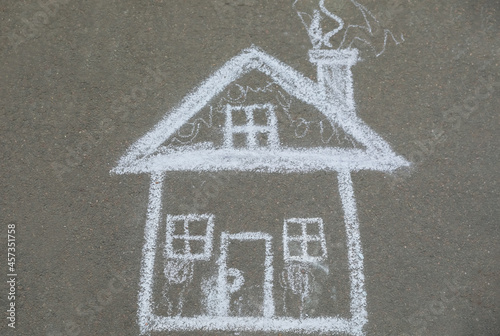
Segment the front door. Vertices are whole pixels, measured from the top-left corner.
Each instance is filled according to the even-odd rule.
[[[273,285],[273,275],[272,238],[269,234],[260,232],[246,232],[235,234],[229,234],[224,231],[221,235],[220,256],[217,263],[219,268],[217,283],[218,300],[217,305],[217,316],[257,316],[270,317],[274,316]]]

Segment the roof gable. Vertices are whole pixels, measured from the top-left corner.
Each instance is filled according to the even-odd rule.
[[[327,98],[321,85],[305,77],[294,69],[253,46],[231,59],[190,93],[183,98],[179,105],[168,113],[147,133],[131,146],[112,172],[123,173],[155,172],[173,170],[191,170],[206,171],[223,170],[286,171],[337,170],[342,169],[355,170],[362,169],[391,170],[403,165],[408,165],[407,161],[393,153],[388,144],[354,114],[354,102],[348,102],[351,106],[347,106],[346,111]],[[191,118],[207,105],[212,98],[219,94],[232,83],[254,69],[268,76],[290,95],[315,107],[333,123],[367,148],[363,151],[354,150],[307,148],[274,148],[270,150],[255,149],[251,150],[217,149],[202,146],[190,148],[181,152],[174,152],[163,149],[161,145]]]

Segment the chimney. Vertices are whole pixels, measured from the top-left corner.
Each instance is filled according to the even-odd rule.
[[[340,113],[342,113],[346,116],[355,114],[355,107],[353,93],[353,82],[351,68],[358,60],[358,49],[352,49],[328,50],[324,49],[313,49],[309,51],[309,59],[311,63],[316,64],[317,68],[317,78],[319,87],[322,91],[326,103],[331,107],[333,106]]]

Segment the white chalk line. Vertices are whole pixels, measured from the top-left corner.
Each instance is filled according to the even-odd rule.
[[[153,304],[152,297],[153,284],[154,264],[156,249],[156,243],[160,220],[161,208],[162,190],[164,174],[152,174],[151,176],[149,200],[144,238],[145,241],[142,252],[142,257],[140,285],[138,300],[138,323],[142,335],[151,330],[153,314],[152,308]]]
[[[284,284],[283,301],[283,310],[286,314],[287,310],[286,305],[286,299],[288,288],[296,295],[300,295],[301,301],[299,309],[299,313],[300,319],[304,319],[308,317],[305,316],[303,311],[306,298],[310,296],[311,290],[309,278],[310,277],[314,278],[310,271],[310,262],[296,262],[290,260],[286,262],[286,271],[287,279],[283,279]]]
[[[150,199],[145,237],[146,241],[143,251],[143,265],[141,271],[141,289],[139,297],[139,323],[143,334],[153,330],[157,331],[166,330],[192,330],[196,329],[213,330],[290,331],[307,333],[322,332],[342,332],[357,336],[363,334],[363,327],[367,320],[366,305],[366,293],[364,289],[363,262],[356,208],[350,172],[346,171],[339,173],[339,189],[344,210],[347,239],[351,287],[351,319],[333,318],[302,318],[298,320],[274,316],[274,303],[272,295],[273,277],[271,235],[261,232],[245,232],[234,234],[221,233],[221,254],[219,259],[218,292],[215,303],[217,320],[207,316],[185,317],[162,317],[154,314],[152,297],[154,260],[159,219],[161,208],[162,175],[152,176]],[[228,270],[226,265],[227,249],[231,240],[247,241],[252,240],[266,240],[265,278],[264,285],[264,316],[260,318],[234,317],[228,316],[228,296],[229,292],[225,289],[232,287],[227,283]],[[287,223],[297,223],[303,226],[302,231],[306,230],[305,225],[313,223],[319,223],[320,218],[290,218],[284,222],[284,231]],[[199,220],[201,215],[172,216],[171,219],[186,220]],[[322,236],[320,226],[318,236]],[[308,287],[302,295],[307,295]],[[211,215],[202,215],[211,219]]]
[[[214,215],[212,214],[190,214],[186,215],[179,215],[175,216],[171,215],[167,215],[166,223],[167,223],[166,235],[165,254],[167,258],[187,260],[209,260],[211,256],[213,243]],[[189,232],[189,223],[195,221],[206,221],[207,225],[204,235],[191,235]],[[190,241],[199,241],[203,242],[203,253],[191,253]],[[183,240],[185,245],[184,250],[185,251],[179,252],[174,251],[173,244],[173,239]],[[174,234],[175,222],[179,221],[183,221],[184,230],[183,234]]]
[[[323,47],[333,48],[330,39],[345,27],[344,21],[339,17],[329,11],[324,4],[324,0],[319,0],[319,10],[314,8],[312,16],[308,13],[297,11],[298,16],[306,29],[314,49],[319,49]],[[372,39],[376,35],[372,28],[371,20],[376,25],[382,27],[377,18],[364,6],[354,0],[350,0],[353,5],[360,11],[363,16],[364,21],[364,25],[350,24],[346,27],[339,45],[336,50],[351,48],[355,41],[359,41],[365,44],[374,52],[376,57],[382,55],[386,48],[387,42],[390,37],[397,46],[405,40],[402,34],[400,42],[395,38],[393,33],[388,29],[382,29],[383,35],[382,47],[380,51],[377,50],[374,44],[371,40],[361,37],[360,31],[367,33]],[[321,13],[334,20],[338,25],[338,27],[329,32],[324,33],[322,27],[322,22],[324,18]],[[309,18],[309,25],[304,19],[305,15]],[[299,0],[295,0],[293,6],[294,8]]]
[[[243,105],[247,99],[248,92],[263,92],[267,93],[276,91],[275,98],[279,106],[294,130],[294,134],[296,138],[304,138],[310,131],[311,126],[317,124],[320,130],[321,142],[327,145],[334,136],[338,144],[346,141],[354,148],[359,148],[359,144],[356,143],[352,137],[343,132],[343,140],[340,139],[338,128],[334,125],[323,115],[323,119],[317,121],[313,121],[302,118],[292,118],[290,110],[292,101],[290,96],[285,96],[285,93],[280,90],[272,89],[279,84],[272,82],[268,82],[265,86],[261,87],[243,86],[238,84],[234,85],[239,89],[239,95],[235,98],[231,98],[228,91],[226,94],[229,97],[222,97],[215,108],[216,111],[225,115],[230,110],[243,109],[247,110],[256,105],[266,106],[270,112],[268,116],[271,122],[266,129],[262,128],[255,129],[251,134],[251,148],[256,148],[256,142],[255,138],[256,134],[268,133],[272,134],[271,148],[275,149],[280,147],[277,129],[277,117],[273,104],[259,104]],[[214,109],[211,105],[207,121],[200,117],[191,122],[184,124],[193,126],[189,134],[181,134],[179,129],[177,132],[166,145],[159,147],[157,153],[176,152],[175,145],[181,145],[183,153],[199,149],[214,149],[213,143],[205,142],[193,143],[200,130],[202,124],[209,128],[213,127],[213,113]],[[225,124],[225,132],[224,147],[228,148],[232,143],[230,135],[234,128]],[[324,124],[329,124],[331,128],[331,135],[327,135],[327,126]],[[231,124],[230,115],[225,122]],[[180,141],[179,137],[185,139]],[[229,103],[237,105],[230,105]]]
[[[208,121],[202,118],[197,118],[191,122],[186,123],[185,125],[191,125],[192,127],[190,134],[182,134],[179,129],[171,140],[171,144],[183,145],[187,145],[192,143],[195,138],[196,138],[200,131],[201,126],[204,125],[208,128],[211,128],[213,125],[213,110],[212,106],[210,106],[208,118]]]
[[[263,285],[263,316],[268,319],[272,318],[275,312],[273,294],[273,271],[272,236],[266,233],[260,232],[246,232],[235,234],[229,234],[224,231],[221,235],[221,251],[220,256],[217,262],[219,270],[217,281],[217,313],[218,318],[224,318],[229,316],[230,293],[228,281],[227,255],[229,245],[232,240],[243,241],[250,241],[265,240],[265,245],[264,278]],[[237,269],[232,272],[238,272]]]
[[[330,38],[336,34],[343,29],[344,25],[344,21],[339,17],[327,10],[324,4],[324,0],[320,0],[319,5],[321,12],[337,22],[339,25],[337,28],[327,33],[323,34],[321,23],[322,20],[320,11],[316,9],[313,12],[313,16],[303,12],[296,11],[303,24],[306,28],[312,44],[314,48],[321,48],[323,45],[331,48]],[[308,16],[310,20],[309,26],[304,19],[304,16]],[[294,8],[299,0],[294,0],[293,6]]]
[[[393,152],[388,144],[356,116],[353,95],[351,67],[357,61],[357,52],[354,48],[339,51],[331,50],[312,50],[310,54],[311,61],[318,65],[319,82],[315,83],[293,69],[254,47],[246,50],[229,61],[211,76],[193,92],[185,97],[182,103],[161,121],[149,132],[130,147],[129,151],[122,157],[113,172],[122,174],[129,173],[166,171],[172,168],[169,163],[173,159],[177,161],[178,170],[193,170],[190,160],[200,156],[198,151],[191,151],[184,149],[163,156],[159,155],[159,147],[187,121],[233,81],[252,70],[258,70],[269,76],[289,94],[306,103],[314,106],[329,119],[332,125],[337,125],[358,142],[364,146],[374,162],[379,157],[386,161],[392,161],[392,165],[385,162],[378,167],[374,165],[371,169],[387,171],[408,163]],[[234,170],[248,170],[241,160],[236,167],[225,167],[225,160],[215,156],[209,160],[218,160],[209,165],[197,165],[195,170],[201,171]],[[288,161],[285,155],[282,167],[273,160],[260,169],[272,171],[303,171],[298,162]],[[333,158],[326,153],[320,162],[326,162],[334,160],[348,161],[351,153],[347,152],[343,156]],[[319,157],[322,153],[322,148],[305,148],[301,151],[314,153]],[[323,164],[314,170],[314,164],[310,164],[308,171],[325,169]],[[237,154],[238,151],[223,153],[231,161],[231,154]],[[272,154],[279,158],[283,155],[280,150]],[[214,151],[225,151],[224,147]],[[179,155],[185,152],[186,157]],[[332,66],[334,69],[324,69]],[[143,169],[146,164],[148,169]]]
[[[157,154],[135,164],[127,169],[125,173],[157,173],[165,171],[197,171],[201,172],[214,171],[245,171],[289,173],[323,171],[338,171],[347,170],[358,171],[362,170],[391,171],[408,164],[406,160],[400,157],[376,155],[357,149],[318,148],[313,151],[305,149],[301,150],[297,149],[267,150],[223,149],[222,150],[205,148],[194,151],[195,156],[188,151],[173,151],[167,154]]]
[[[351,320],[337,319],[315,320],[315,327],[310,327],[304,318],[294,329],[304,332],[339,330],[356,335],[363,335],[363,327],[367,320],[362,258],[357,217],[350,172],[362,169],[381,170],[392,170],[404,165],[409,165],[407,161],[393,153],[388,144],[356,117],[350,67],[357,61],[357,50],[348,50],[342,53],[320,50],[310,51],[310,60],[318,66],[318,84],[314,83],[285,65],[256,49],[252,49],[228,62],[229,81],[216,89],[217,93],[243,73],[242,65],[259,70],[268,75],[288,93],[306,102],[313,97],[316,101],[314,105],[329,118],[331,122],[341,126],[346,133],[351,135],[359,142],[366,146],[367,150],[331,148],[282,148],[277,139],[270,148],[261,149],[252,144],[246,149],[235,149],[230,142],[222,149],[214,149],[208,144],[194,145],[192,150],[171,151],[157,147],[176,130],[173,126],[179,127],[197,111],[190,111],[190,115],[183,114],[187,107],[207,102],[213,95],[213,89],[205,86],[218,75],[213,76],[198,89],[204,92],[204,97],[188,96],[180,107],[131,147],[131,151],[123,157],[115,171],[120,173],[145,172],[154,173],[153,178],[162,177],[161,172],[170,170],[189,171],[218,171],[223,170],[281,172],[328,170],[339,171],[339,187],[344,211],[348,242],[348,253],[351,287]],[[256,320],[247,320],[228,316],[227,308],[222,307],[220,302],[227,302],[228,293],[218,296],[219,303],[216,307],[218,319],[207,325],[203,322],[204,317],[189,318],[155,317],[152,311],[153,264],[161,196],[161,192],[156,183],[151,187],[150,206],[146,228],[146,243],[144,247],[141,291],[139,297],[139,321],[142,331],[167,329],[175,330],[175,320],[180,323],[178,327],[184,330],[209,329],[218,324],[217,330],[272,330],[283,331],[291,326],[289,319],[274,317],[274,303],[264,305],[265,316],[257,321],[264,321],[267,326],[260,329]],[[258,131],[272,132],[271,129],[255,129],[252,118],[252,106],[243,107],[247,116],[247,125],[237,130],[230,123],[226,125],[226,131],[230,136],[235,132],[254,134]],[[219,265],[219,288],[227,288],[228,270]],[[173,237],[170,227],[167,234],[166,253],[176,258],[167,240]],[[266,112],[270,120],[266,126],[274,125],[270,113]],[[233,107],[227,106],[227,117]],[[321,325],[321,321],[329,321],[328,325]],[[267,111],[272,111],[271,106],[266,106]],[[201,259],[208,259],[206,252]],[[253,321],[245,327],[246,321]]]
[[[366,31],[371,37],[375,36],[370,23],[370,17],[377,25],[381,26],[379,22],[376,18],[366,7],[355,1],[351,0],[351,1],[361,12],[364,18],[365,25],[349,25],[344,33],[342,41],[339,46],[339,49],[347,47],[352,49],[352,44],[357,40],[361,41],[371,48],[375,53],[376,57],[382,55],[385,51],[388,38],[390,36],[395,44],[398,45],[405,41],[403,36],[401,33],[401,41],[397,41],[392,32],[387,29],[383,29],[383,33],[384,35],[382,48],[380,52],[377,52],[375,47],[373,43],[366,39],[356,36],[352,37],[351,41],[347,45],[346,42],[350,41],[347,37],[350,32],[350,29],[355,28]]]
[[[324,0],[320,0],[320,11],[340,25],[334,30],[325,34],[321,30],[321,13],[315,10],[308,32],[315,48],[309,52],[309,60],[317,66],[317,83],[310,80],[292,68],[254,47],[245,50],[230,60],[187,96],[150,131],[131,146],[112,172],[121,174],[130,173],[152,173],[141,270],[138,317],[141,333],[165,330],[197,330],[268,331],[314,333],[336,332],[359,336],[364,335],[363,328],[367,321],[366,294],[364,287],[363,262],[358,219],[350,172],[364,169],[388,172],[403,166],[409,166],[409,162],[394,153],[388,144],[357,116],[353,93],[353,81],[351,67],[358,61],[358,50],[350,48],[354,40],[360,40],[375,49],[370,41],[354,36],[347,49],[323,50],[317,46],[331,46],[329,39],[344,27],[344,21],[325,8]],[[158,316],[153,313],[154,302],[152,296],[154,263],[161,209],[163,173],[167,171],[224,171],[285,172],[338,171],[338,181],[346,227],[350,278],[350,319],[334,317],[322,318],[304,318],[301,305],[301,319],[275,316],[272,293],[273,275],[271,236],[262,232],[231,234],[221,233],[221,250],[215,296],[205,293],[209,300],[217,300],[206,304],[210,314],[193,317],[172,317]],[[279,140],[275,107],[271,104],[252,105],[230,104],[225,105],[226,118],[224,144],[221,148],[215,148],[210,142],[176,148],[165,147],[161,145],[233,82],[254,69],[268,76],[288,94],[314,107],[325,116],[334,128],[338,127],[367,149],[323,148],[284,148]],[[238,269],[227,269],[227,250],[230,240],[266,240],[263,317],[229,317],[229,296],[244,284],[244,276]],[[213,215],[191,215],[167,216],[167,231],[165,256],[179,260],[209,260],[212,252]],[[303,263],[326,259],[326,246],[321,219],[319,235],[307,235],[305,226],[313,219],[288,219],[302,225],[301,247]],[[355,1],[350,1],[361,10],[366,25],[349,25],[346,29],[340,46],[346,44],[348,34],[355,29],[365,30],[369,35],[374,36],[369,18],[376,20],[366,8]],[[207,234],[203,236],[189,236],[187,228],[190,220],[208,219]],[[308,241],[319,241],[325,256],[314,257],[306,254]],[[231,123],[233,109],[244,110],[247,124],[236,126]],[[212,125],[212,113],[208,122],[196,119],[189,134],[178,135],[192,140],[197,134],[201,123]],[[309,292],[309,278],[293,278],[294,286],[301,282],[302,302]],[[255,109],[264,109],[268,120],[265,125],[256,125],[253,115]],[[203,253],[191,254],[188,239],[204,241]],[[286,263],[294,261],[287,250],[288,242],[295,239],[288,236],[285,220],[283,239],[285,245],[284,258]],[[171,245],[174,238],[186,240],[184,253],[176,253]],[[173,235],[174,220],[185,220],[184,235]],[[235,148],[233,134],[246,134],[245,148]],[[268,145],[257,145],[257,134],[268,134]],[[389,34],[397,42],[392,33],[384,29],[383,53]],[[182,312],[182,292],[177,311]],[[228,284],[228,277],[233,278],[233,282]]]
[[[181,331],[192,330],[215,331],[245,331],[254,332],[258,331],[267,332],[290,332],[307,334],[328,333],[334,333],[347,334],[357,336],[358,334],[353,333],[351,320],[340,318],[308,318],[300,319],[276,317],[272,318],[244,317],[224,317],[202,316],[196,318],[168,317],[159,316],[155,315],[150,318],[153,324],[153,330],[158,331]]]
[[[194,265],[193,261],[189,260],[173,260],[171,259],[166,262],[164,269],[164,273],[169,283],[165,285],[163,298],[166,298],[168,306],[168,315],[172,315],[173,305],[168,297],[167,292],[172,284],[182,284],[182,288],[179,293],[177,308],[177,317],[182,315],[186,291],[193,279],[194,271]]]
[[[267,134],[269,143],[267,147],[274,149],[280,146],[277,128],[277,120],[274,109],[274,105],[270,104],[255,104],[242,106],[240,105],[234,105],[226,104],[226,118],[224,130],[224,147],[229,148],[234,148],[233,137],[234,134],[245,134],[247,143],[245,146],[251,150],[255,150],[259,147],[257,138],[258,134]],[[245,113],[247,119],[245,125],[241,125],[235,126],[233,119],[233,111],[242,109]],[[254,114],[255,110],[261,110],[265,111],[266,119],[266,125],[255,125]]]
[[[351,300],[350,309],[352,317],[351,319],[353,331],[355,335],[363,335],[363,327],[367,321],[366,298],[366,293],[364,287],[364,273],[363,258],[359,228],[359,224],[354,193],[352,185],[351,171],[338,172],[338,182],[344,216],[344,220],[346,228],[348,253],[348,261],[350,272],[350,277],[351,287],[350,294]]]
[[[285,263],[293,260],[307,262],[320,262],[327,258],[327,254],[326,241],[324,232],[323,221],[321,218],[288,218],[290,219],[285,219],[283,229],[283,250]],[[322,252],[319,256],[311,256],[308,252],[308,242],[319,242],[321,246]],[[300,243],[301,247],[301,255],[295,256],[290,255],[289,246],[289,241],[296,241]],[[296,236],[290,234],[288,228],[290,224],[299,224],[301,227],[301,234]],[[311,234],[307,233],[307,224],[316,224],[318,228],[318,234]]]

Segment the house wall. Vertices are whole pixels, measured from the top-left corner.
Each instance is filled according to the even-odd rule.
[[[220,239],[222,233],[235,234],[246,232],[262,232],[272,236],[273,294],[275,316],[304,317],[334,316],[349,317],[350,289],[345,227],[336,173],[292,174],[287,175],[234,173],[217,174],[172,173],[166,175],[163,191],[162,206],[155,259],[153,297],[155,309],[154,313],[163,316],[178,316],[217,315],[218,296],[217,277],[219,273],[221,248]],[[234,316],[261,316],[263,312],[263,288],[265,253],[265,241],[232,241],[228,246],[227,268],[237,270],[244,279],[244,284],[230,295],[229,315]],[[166,254],[167,215],[184,215],[189,214],[213,214],[214,218],[212,252],[207,260],[178,260]],[[321,261],[311,262],[285,261],[283,249],[283,221],[288,218],[305,218],[322,217],[328,257]],[[238,185],[239,189],[231,189],[228,185]],[[232,285],[234,277],[227,281]]]

